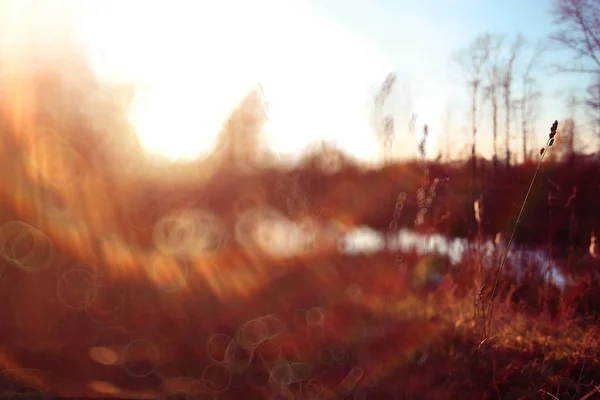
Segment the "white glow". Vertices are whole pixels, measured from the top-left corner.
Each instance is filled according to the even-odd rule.
[[[160,153],[170,158],[194,158],[212,149],[213,141],[227,115],[239,100],[258,82],[262,84],[269,103],[269,120],[264,132],[281,154],[298,153],[310,143],[321,139],[330,140],[359,159],[372,159],[378,157],[379,145],[375,140],[369,120],[367,89],[385,78],[388,66],[383,56],[369,44],[293,0],[260,0],[249,2],[243,0],[158,2],[115,0],[95,1],[87,0],[80,26],[81,35],[94,58],[99,72],[113,71],[121,79],[138,81],[146,89],[138,95],[132,117],[144,146],[150,153]],[[98,48],[104,52],[104,59],[98,57]]]

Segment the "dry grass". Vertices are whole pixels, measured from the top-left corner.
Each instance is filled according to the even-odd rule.
[[[505,264],[498,274],[483,267],[484,256],[475,248],[466,252],[458,266],[439,260],[444,278],[439,284],[429,280],[434,258],[409,253],[351,257],[337,254],[330,245],[299,256],[276,258],[231,242],[212,253],[190,260],[183,290],[165,294],[147,265],[179,265],[173,254],[164,255],[152,246],[151,227],[161,213],[191,205],[209,208],[231,229],[243,200],[272,205],[295,221],[307,215],[322,221],[327,214],[350,228],[371,219],[383,218],[387,229],[393,204],[397,201],[396,183],[402,179],[402,191],[408,193],[398,224],[414,219],[414,189],[424,186],[420,173],[406,165],[366,172],[334,153],[334,164],[342,165],[336,174],[326,175],[319,153],[293,171],[237,167],[227,151],[195,176],[200,183],[170,182],[166,173],[156,182],[99,168],[90,161],[99,150],[83,140],[70,148],[78,154],[72,165],[58,161],[36,139],[38,124],[52,124],[38,114],[37,82],[4,81],[15,102],[2,106],[1,167],[15,172],[2,187],[2,220],[24,220],[44,231],[56,246],[52,268],[30,275],[6,263],[0,264],[3,304],[0,308],[0,367],[7,369],[1,374],[0,391],[14,395],[16,378],[21,390],[37,388],[54,395],[155,398],[165,394],[165,382],[179,377],[199,381],[208,364],[207,343],[215,334],[233,335],[247,320],[276,313],[286,325],[285,332],[268,343],[280,350],[294,348],[296,360],[311,367],[311,375],[281,391],[288,397],[307,398],[307,384],[322,382],[321,398],[350,398],[360,392],[368,399],[390,398],[421,399],[509,399],[594,397],[600,366],[593,312],[597,312],[598,283],[589,275],[576,275],[577,283],[562,292],[533,267],[529,274],[516,274],[524,266]],[[107,307],[121,292],[124,307],[116,323],[135,337],[150,337],[162,354],[158,371],[142,378],[129,376],[122,367],[101,365],[90,358],[88,339],[109,323],[100,315],[68,310],[56,299],[58,279],[73,266],[88,268],[91,272],[103,271],[102,283],[118,290],[95,307]],[[231,387],[218,398],[269,398],[272,387],[248,383],[248,372],[266,368],[255,356],[246,370],[233,369]],[[77,182],[80,189],[70,193],[65,186],[44,189],[65,200],[72,199],[70,213],[57,223],[56,208],[48,205],[53,196],[44,197],[43,172]],[[432,231],[447,212],[457,214],[474,208],[445,200],[441,187],[427,215],[434,215],[421,229]],[[71,137],[91,127],[82,115],[72,117]],[[45,163],[35,174],[20,160],[35,153]],[[318,307],[323,312],[323,323],[307,326],[305,313]],[[328,349],[341,357],[335,362],[323,362],[321,352]],[[488,205],[480,219],[482,233],[487,215],[504,211]],[[496,305],[494,314],[484,313],[492,298]],[[464,202],[464,192],[456,188],[451,195]],[[300,181],[288,182],[293,177],[310,178],[310,185]],[[487,319],[492,337],[482,335]],[[433,166],[429,171],[432,177],[442,176]],[[181,331],[177,341],[164,338]],[[469,226],[461,217],[454,223]],[[154,196],[149,203],[141,193]],[[503,222],[512,218],[501,212]]]

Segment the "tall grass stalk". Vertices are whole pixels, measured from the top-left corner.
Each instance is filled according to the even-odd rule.
[[[555,121],[551,128],[548,140],[545,147],[540,150],[540,158],[537,166],[524,199],[515,223],[501,258],[500,264],[498,268],[492,289],[488,309],[485,316],[485,321],[484,330],[485,336],[490,336],[492,319],[493,314],[494,296],[497,289],[500,277],[514,238],[515,233],[521,218],[526,204],[536,178],[538,174],[545,155],[550,147],[553,145],[558,125],[558,121]]]

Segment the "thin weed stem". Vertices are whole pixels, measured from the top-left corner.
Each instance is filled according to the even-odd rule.
[[[541,389],[538,391],[546,395],[547,395],[556,400],[560,400],[559,398],[546,391],[542,389]]]
[[[491,333],[492,316],[494,301],[494,296],[497,289],[500,277],[514,238],[515,233],[521,218],[526,204],[536,178],[538,174],[545,156],[549,148],[554,141],[552,132],[545,147],[541,152],[541,156],[534,174],[529,186],[510,236],[502,255],[500,264],[495,278],[487,311],[485,315],[484,331],[488,337]],[[557,122],[556,121],[552,131],[555,135]]]

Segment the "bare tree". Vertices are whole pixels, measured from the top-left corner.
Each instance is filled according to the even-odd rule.
[[[545,51],[545,47],[542,41],[539,41],[536,45],[530,58],[524,69],[521,77],[522,81],[522,96],[519,102],[521,117],[522,149],[523,151],[523,161],[525,164],[529,160],[527,147],[528,143],[528,137],[530,133],[529,126],[533,124],[535,116],[534,107],[535,101],[541,97],[541,92],[536,89],[537,83],[533,76],[533,72],[541,55]]]
[[[451,131],[453,110],[451,105],[448,101],[445,106],[443,115],[444,125],[444,142],[445,147],[444,154],[444,158],[446,162],[450,162],[451,158],[450,140],[451,136],[450,133]]]
[[[552,153],[548,158],[549,161],[567,161],[573,157],[576,140],[575,136],[576,132],[576,125],[573,118],[569,117],[562,122],[556,137]]]
[[[562,121],[555,139],[553,150],[553,155],[547,159],[552,162],[562,161],[566,163],[568,171],[568,181],[570,185],[574,185],[575,152],[577,141],[577,126],[575,120],[577,107],[580,103],[574,93],[576,93],[573,91],[567,96],[565,104],[569,111],[568,116]]]
[[[573,52],[580,63],[567,66],[557,66],[557,70],[568,72],[600,73],[600,2],[597,0],[554,0],[553,8],[554,24],[561,28],[551,36],[552,40]]]
[[[584,100],[584,104],[591,123],[598,140],[598,153],[600,157],[600,72],[595,78],[595,79],[588,87],[586,91],[586,96]]]
[[[579,102],[577,98],[573,93],[567,99],[567,107],[569,111],[569,117],[568,122],[564,124],[565,128],[566,136],[566,156],[572,161],[575,155],[576,131],[576,127],[575,123],[576,117],[576,112]]]
[[[262,129],[268,118],[265,108],[265,100],[264,93],[260,85],[251,89],[240,101],[236,107],[232,110],[225,123],[219,139],[218,147],[226,149],[225,153],[228,159],[239,168],[248,169],[254,169],[261,166],[260,163],[273,156],[264,147],[265,142]]]
[[[471,149],[472,167],[472,174],[474,180],[476,175],[476,145],[477,131],[478,103],[482,81],[485,75],[484,67],[488,59],[490,46],[491,34],[482,34],[475,39],[471,44],[454,55],[454,60],[461,68],[464,80],[467,85],[471,99],[472,129],[472,145]]]
[[[510,166],[511,155],[510,152],[510,131],[512,100],[512,92],[514,76],[514,68],[515,62],[523,46],[524,40],[522,36],[518,35],[512,45],[507,59],[503,66],[503,72],[501,78],[501,86],[503,94],[505,111],[505,125],[506,133],[505,137],[506,155],[506,167]]]
[[[493,168],[495,173],[497,166],[497,154],[498,119],[499,101],[501,78],[501,69],[500,54],[504,38],[501,36],[490,36],[488,54],[488,59],[486,65],[486,81],[483,90],[485,101],[489,101],[491,107],[492,115],[493,143]]]
[[[592,118],[592,127],[598,136],[599,144],[599,157],[600,155],[600,2],[596,0],[554,0],[553,8],[554,22],[559,29],[550,37],[553,41],[570,50],[574,53],[575,59],[578,63],[566,66],[556,66],[557,70],[563,72],[588,73],[595,75],[595,80],[591,82],[587,89],[587,96],[583,102],[589,114]]]

